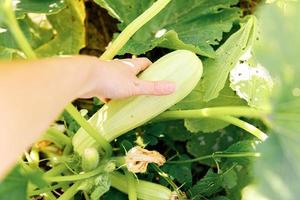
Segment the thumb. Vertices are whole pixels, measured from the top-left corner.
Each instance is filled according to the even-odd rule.
[[[156,95],[158,96],[163,95],[167,95],[172,93],[176,90],[176,86],[175,83],[168,81],[150,81],[140,80],[139,80],[137,85],[136,83],[137,88],[136,89],[136,95]]]

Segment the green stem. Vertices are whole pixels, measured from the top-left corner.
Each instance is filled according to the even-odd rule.
[[[169,184],[177,194],[178,195],[178,199],[180,200],[184,199],[183,198],[179,189],[177,186],[172,180],[167,173],[166,173],[162,170],[155,164],[150,164],[159,174],[163,179],[169,183]]]
[[[79,190],[79,188],[81,185],[81,181],[77,181],[79,182],[76,182],[67,190],[57,199],[60,200],[69,200],[73,198]]]
[[[67,168],[64,164],[60,164],[56,166],[55,166],[51,169],[47,171],[44,175],[47,176],[56,176],[62,173],[67,170]]]
[[[187,163],[196,162],[203,160],[218,158],[229,158],[246,157],[259,157],[260,155],[260,153],[246,152],[241,152],[243,153],[237,152],[230,152],[232,153],[227,152],[225,153],[216,153],[209,155],[204,156],[193,159],[177,161],[167,161],[167,163],[172,164],[183,164]]]
[[[56,200],[57,199],[51,191],[47,192],[45,192],[45,198],[44,196],[45,200]]]
[[[101,55],[100,59],[105,60],[111,60],[122,48],[133,35],[145,24],[149,21],[161,11],[171,0],[158,0],[149,8],[126,27],[112,44],[108,46],[107,50]]]
[[[152,122],[153,122],[182,119],[191,119],[208,118],[212,118],[221,120],[230,123],[239,127],[247,131],[263,141],[267,139],[267,135],[263,132],[254,126],[248,123],[233,116],[243,116],[248,117],[259,118],[263,120],[268,113],[268,111],[264,111],[251,108],[242,106],[237,107],[217,107],[207,108],[195,110],[170,111],[165,112],[155,118]]]
[[[48,140],[55,143],[57,145],[61,148],[66,145],[71,145],[72,143],[71,139],[62,132],[54,128],[49,128],[46,132],[42,137],[41,139],[44,140]]]
[[[63,155],[66,156],[71,154],[73,150],[73,146],[72,145],[68,145],[64,148],[63,153]]]
[[[65,109],[74,119],[87,133],[99,143],[106,153],[105,157],[110,157],[112,154],[112,147],[109,142],[107,142],[105,138],[93,127],[89,123],[78,111],[71,103],[67,105]]]
[[[104,165],[101,165],[94,170],[81,174],[72,175],[66,176],[49,176],[49,175],[44,177],[46,181],[51,182],[69,182],[81,180],[90,178],[95,176],[101,173],[107,172],[106,171],[107,164],[102,164]]]
[[[135,178],[132,173],[131,174],[128,170],[124,170],[127,181],[128,187],[128,199],[131,200],[137,200],[136,184],[135,182],[136,182]]]
[[[64,184],[58,183],[60,184],[56,184],[56,185],[41,189],[32,191],[33,192],[29,192],[29,196],[32,196],[39,195],[53,191],[58,189],[62,187]]]
[[[232,124],[241,128],[255,136],[262,141],[264,141],[269,137],[266,134],[259,129],[254,126],[253,125],[246,122],[237,118],[230,116],[218,116],[213,118],[218,119]]]
[[[35,53],[21,30],[21,29],[16,18],[11,2],[9,2],[4,9],[6,19],[5,20],[7,26],[14,38],[16,42],[20,48],[24,53],[27,57],[32,59],[36,58],[36,57]]]
[[[187,110],[171,111],[167,111],[161,114],[153,120],[153,122],[160,121],[164,121],[180,119],[195,119],[211,117],[229,115],[238,117],[240,116],[258,118],[263,118],[269,113],[266,111],[264,111],[251,108],[244,106],[235,106],[233,107],[214,107],[201,109],[193,110]]]
[[[125,156],[119,156],[117,157],[112,157],[111,160],[116,162],[117,167],[120,167],[124,165],[125,163]]]

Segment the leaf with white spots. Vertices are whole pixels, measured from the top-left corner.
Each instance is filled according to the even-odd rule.
[[[33,19],[34,17],[31,15],[24,18],[18,20],[19,25],[22,31],[22,32],[33,49],[34,49],[49,41],[50,41],[54,34],[50,27],[43,26],[43,23],[47,21],[46,17],[37,21],[33,21],[38,19],[37,18]],[[15,51],[19,49],[19,45],[15,42],[15,40],[13,36],[10,32],[3,28],[4,29],[0,29],[0,46],[10,49],[15,50]]]
[[[32,1],[32,4],[28,2],[28,5],[32,5],[32,10],[28,10],[28,12],[45,12],[46,14],[41,14],[31,13],[18,20],[21,30],[29,43],[39,57],[44,57],[48,56],[78,54],[80,49],[85,45],[85,26],[84,22],[85,18],[85,9],[83,0],[77,0],[73,2],[69,1],[65,3],[62,0],[63,7],[59,7],[59,11],[62,9],[58,14],[46,15],[47,14],[46,10],[39,9],[38,5],[57,7],[54,1],[47,0],[44,5],[39,1]],[[19,51],[19,46],[10,32],[6,28],[2,27],[0,30],[0,46],[7,49],[4,56],[12,57],[7,52]],[[22,5],[28,1],[14,1],[17,10],[23,10],[17,8],[19,4]],[[0,13],[4,7],[0,7]],[[5,21],[6,25],[7,24],[12,22]],[[66,8],[64,4],[68,5]]]
[[[64,7],[65,9],[65,0],[12,0],[14,8],[16,12],[16,14],[20,16],[21,15],[27,13],[35,13],[54,14],[60,12]]]
[[[251,46],[254,39],[256,35],[257,20],[255,16],[250,16],[245,24],[243,24],[239,30],[233,34],[226,40],[224,44],[217,49],[215,59],[210,59],[204,60],[203,64],[204,68],[203,79],[201,85],[203,91],[205,91],[203,95],[203,101],[209,101],[218,97],[220,92],[224,87],[227,79],[230,72],[238,62],[240,58],[247,50]]]
[[[244,99],[248,102],[249,106],[257,108],[264,108],[269,107],[269,101],[272,91],[273,85],[273,81],[269,73],[262,65],[258,64],[256,66],[252,66],[249,62],[242,60],[230,71],[230,82],[231,82],[230,86],[235,92],[236,90],[237,95]]]

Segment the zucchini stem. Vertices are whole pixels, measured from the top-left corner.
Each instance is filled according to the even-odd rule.
[[[225,153],[219,152],[217,152],[210,155],[203,156],[193,159],[186,160],[174,161],[167,161],[168,164],[183,164],[187,163],[196,162],[203,160],[219,158],[231,158],[248,157],[260,157],[260,153],[250,152],[223,152]]]
[[[48,177],[52,176],[56,176],[62,173],[67,170],[68,170],[66,166],[64,164],[60,164],[58,165],[53,167],[44,174],[46,176],[50,176]]]
[[[196,119],[203,118],[220,116],[229,115],[238,117],[242,116],[246,117],[259,118],[263,120],[264,117],[270,113],[267,111],[259,110],[252,108],[251,108],[244,106],[234,106],[232,107],[216,107],[206,108],[194,110],[185,110],[171,111],[167,111],[161,114],[153,120],[153,122],[160,121],[164,121],[180,119]]]
[[[108,46],[107,50],[100,56],[100,59],[105,60],[111,60],[123,47],[134,34],[144,25],[148,22],[162,10],[171,0],[159,0],[154,3],[154,4],[138,17],[127,26],[120,34],[112,44]]]
[[[179,200],[183,200],[184,198],[182,196],[181,192],[177,186],[172,180],[169,176],[168,174],[167,174],[162,170],[155,164],[151,164],[151,165],[158,173],[173,189],[176,193],[178,197]]]
[[[49,192],[46,192],[44,197],[45,199],[46,200],[56,200],[57,199],[51,191],[47,191]]]
[[[76,182],[68,189],[56,200],[69,200],[73,198],[71,197],[74,197],[79,190],[79,188],[81,185],[81,181],[77,181],[79,182]]]
[[[56,129],[51,127],[46,132],[41,138],[43,140],[49,140],[54,143],[58,145],[60,146],[58,147],[62,147],[66,145],[72,145],[72,143],[71,139],[62,132]]]
[[[257,128],[253,125],[235,117],[229,116],[220,116],[218,117],[214,117],[215,119],[219,119],[221,120],[232,124],[243,129],[256,137],[262,141],[264,141],[269,137],[266,134],[259,129]]]
[[[51,182],[69,182],[81,180],[90,178],[95,176],[106,171],[107,163],[101,165],[95,169],[91,171],[81,174],[72,175],[66,176],[51,176],[47,175],[44,177],[46,181]]]
[[[106,157],[110,157],[112,154],[112,147],[109,142],[107,142],[105,138],[93,127],[92,126],[78,111],[71,103],[67,105],[65,109],[74,119],[87,133],[99,143],[104,150],[106,154],[105,155]]]
[[[235,107],[217,107],[207,108],[195,110],[187,110],[171,111],[167,111],[155,118],[152,122],[166,121],[170,120],[185,119],[190,119],[209,118],[218,119],[229,123],[239,127],[245,130],[255,136],[262,141],[266,140],[268,137],[266,134],[251,124],[237,118],[236,117],[242,116],[249,117],[258,118],[264,121],[269,111],[264,111],[251,108],[243,106],[239,106]]]

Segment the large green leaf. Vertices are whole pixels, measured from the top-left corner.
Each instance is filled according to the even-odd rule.
[[[129,53],[138,55],[146,52],[157,46],[173,49],[188,49],[198,54],[211,57],[214,57],[214,51],[211,45],[218,45],[222,37],[223,32],[229,32],[234,21],[239,19],[240,9],[231,7],[239,2],[236,0],[172,0],[162,12],[140,29],[121,51],[120,54]],[[153,4],[154,0],[94,0],[109,11],[113,17],[117,18],[122,21],[119,27],[122,30],[145,10]]]
[[[267,199],[274,200],[279,200],[283,199],[290,200],[294,200],[298,199],[300,192],[299,193],[300,184],[299,179],[300,181],[300,168],[299,163],[300,155],[299,144],[300,140],[297,134],[297,138],[289,138],[289,132],[281,132],[286,133],[286,137],[280,137],[277,132],[273,132],[267,142],[260,146],[259,151],[261,150],[262,156],[255,164],[255,171],[257,186],[260,193],[264,195]]]
[[[13,7],[14,10],[17,18],[24,18],[25,14],[32,13],[49,14],[53,14],[57,13],[62,10],[65,6],[65,0],[0,0],[0,27],[4,25],[3,21],[5,20],[5,10],[9,9],[9,7]]]
[[[248,20],[237,32],[230,36],[227,40],[222,46],[217,49],[215,59],[208,59],[203,62],[205,68],[202,82],[201,86],[205,92],[204,91],[203,98],[204,101],[209,101],[217,97],[218,97],[219,93],[224,87],[230,71],[238,62],[240,58],[247,50],[252,43],[255,35],[256,25],[256,18],[252,15]]]
[[[39,57],[45,57],[59,55],[65,55],[78,54],[81,48],[83,48],[85,44],[85,27],[84,23],[85,17],[85,11],[84,2],[82,0],[78,1],[66,1],[67,7],[57,14],[50,15],[46,16],[41,14],[35,15],[26,16],[18,20],[21,30],[29,43],[35,51]],[[10,32],[4,28],[2,28],[0,34],[0,46],[11,49],[15,50],[19,49],[19,48]],[[10,23],[8,20],[4,23]]]
[[[17,166],[17,167],[13,169],[9,175],[0,183],[0,200],[17,200],[15,199],[22,200],[27,200],[27,192],[28,178],[27,178],[23,175],[19,166]]]
[[[14,5],[17,15],[20,15],[26,13],[38,13],[53,14],[58,12],[65,7],[65,3],[64,0],[20,0],[16,1],[13,1]]]
[[[223,187],[226,189],[227,197],[233,200],[236,199],[236,200],[241,199],[241,196],[243,188],[248,185],[253,181],[253,163],[255,158],[250,156],[249,157],[245,156],[246,157],[237,157],[223,158],[221,164],[220,162],[221,171],[226,171],[232,168],[229,174],[225,174],[223,182]],[[243,153],[254,154],[256,146],[254,140],[243,140],[245,141],[240,141],[232,145],[226,149],[225,153]]]
[[[49,41],[53,37],[53,33],[51,29],[48,27],[43,27],[42,25],[42,21],[39,21],[38,24],[28,17],[24,17],[23,19],[19,19],[18,22],[21,29],[27,40],[33,48],[36,48],[45,43]],[[2,32],[0,34],[0,46],[1,46],[13,49],[19,49],[19,47],[14,38],[9,30],[3,29],[2,28]]]
[[[215,173],[211,170],[209,170],[205,176],[192,187],[189,191],[189,193],[193,199],[197,200],[206,199],[206,197],[209,197],[215,193],[216,193],[222,190],[222,181],[223,177],[222,174],[219,174]]]
[[[57,32],[53,39],[46,43],[41,46],[35,50],[39,57],[45,57],[57,55],[65,55],[78,54],[80,49],[84,47],[85,43],[85,27],[84,23],[85,19],[85,9],[83,0],[77,1],[66,1],[67,7],[59,13],[54,15],[50,15],[47,17],[53,28]]]
[[[235,126],[229,126],[224,129],[208,134],[201,134],[201,133],[193,135],[188,141],[186,145],[187,151],[192,155],[195,157],[200,157],[208,155],[210,155],[216,152],[225,151],[230,145],[234,144],[239,141],[249,139],[249,140],[254,138],[253,137],[249,135],[249,134]],[[215,166],[215,161],[211,159],[201,160],[200,162],[211,166]]]
[[[43,173],[41,170],[37,169],[32,169],[28,167],[30,166],[26,166],[16,165],[11,171],[4,179],[0,181],[0,200],[28,200],[27,191],[29,183],[39,187],[43,187],[47,186],[47,184],[43,178]]]
[[[298,199],[300,195],[300,140],[300,81],[298,77],[300,70],[299,64],[300,46],[300,40],[299,36],[300,28],[299,14],[300,2],[287,3],[283,10],[274,5],[264,6],[260,14],[262,30],[261,42],[256,48],[256,52],[260,62],[270,70],[276,78],[275,91],[272,99],[273,107],[273,112],[270,117],[273,131],[271,136],[267,142],[260,146],[263,157],[256,163],[256,170],[257,186],[261,194],[272,200],[280,199],[291,200]]]
[[[207,197],[213,194],[218,191],[225,190],[227,194],[226,196],[231,199],[241,199],[241,192],[244,187],[252,181],[252,173],[250,170],[253,161],[253,157],[227,157],[229,158],[216,159],[219,163],[219,167],[218,173],[214,173],[210,171],[205,175],[203,179],[199,180],[189,191],[192,195],[193,199],[203,199],[203,195]],[[240,153],[253,153],[255,148],[254,141],[248,140],[237,142],[229,146],[226,150],[224,148],[223,153],[218,153],[224,155],[228,154],[232,155],[234,154],[236,155]]]

